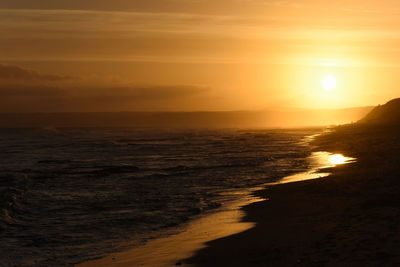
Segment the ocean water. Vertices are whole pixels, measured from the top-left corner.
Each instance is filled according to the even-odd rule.
[[[179,229],[180,225],[197,216],[214,211],[224,203],[239,197],[237,193],[244,189],[276,181],[288,175],[309,170],[309,163],[306,159],[311,153],[306,137],[318,133],[318,129],[278,130],[168,130],[146,129],[50,129],[0,129],[0,266],[68,266],[142,243],[172,229]]]

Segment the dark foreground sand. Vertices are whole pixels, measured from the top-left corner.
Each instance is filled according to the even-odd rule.
[[[254,203],[243,208],[246,214],[244,221],[257,223],[256,227],[228,237],[209,242],[207,247],[197,252],[195,256],[184,262],[200,266],[400,266],[400,237],[399,233],[400,217],[400,127],[390,127],[356,126],[337,127],[336,132],[319,137],[314,142],[318,151],[323,150],[357,158],[357,162],[336,167],[331,170],[332,175],[326,178],[273,186],[264,190],[258,191],[257,195],[269,198],[265,201]]]

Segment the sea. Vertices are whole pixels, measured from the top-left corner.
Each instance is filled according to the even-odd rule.
[[[307,171],[310,167],[307,158],[311,153],[310,137],[322,129],[294,129],[264,130],[226,129],[183,129],[89,128],[37,128],[33,129],[0,129],[0,266],[69,266],[139,245],[173,231],[180,231],[182,225],[195,218],[217,211],[223,205],[240,197],[240,193],[247,189],[273,182],[292,174]]]

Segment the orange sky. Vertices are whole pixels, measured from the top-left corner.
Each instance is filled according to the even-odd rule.
[[[333,108],[375,105],[399,96],[400,68],[400,2],[392,0],[379,1],[333,1],[301,0],[296,1],[274,0],[143,0],[136,1],[110,0],[1,0],[0,5],[0,112],[65,111],[157,111],[228,110],[304,108]],[[324,90],[320,82],[327,74],[337,78],[337,87],[331,91]]]

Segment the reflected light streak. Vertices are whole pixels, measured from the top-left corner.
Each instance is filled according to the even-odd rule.
[[[349,160],[349,158],[347,157],[342,156],[344,155],[338,154],[334,154],[329,157],[329,162],[333,164],[334,165],[344,164],[348,162]]]
[[[265,184],[268,185],[281,184],[308,180],[321,178],[326,177],[330,175],[330,173],[320,171],[326,168],[330,168],[334,167],[338,165],[351,163],[356,161],[356,158],[346,157],[341,154],[332,154],[328,152],[324,152],[320,151],[321,152],[313,152],[311,156],[308,158],[311,170],[306,172],[294,174],[294,175],[287,176],[276,182]]]

